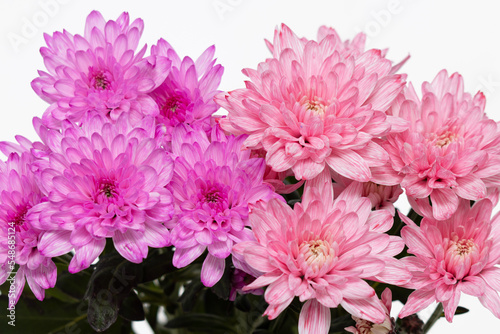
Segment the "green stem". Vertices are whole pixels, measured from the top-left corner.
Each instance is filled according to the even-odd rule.
[[[74,325],[80,321],[84,320],[87,317],[87,313],[85,313],[77,317],[70,322],[59,327],[51,331],[49,334],[58,333],[66,328],[66,329],[70,328]]]
[[[443,309],[442,303],[439,303],[436,307],[433,313],[429,319],[425,324],[423,328],[423,333],[426,334],[442,315]]]

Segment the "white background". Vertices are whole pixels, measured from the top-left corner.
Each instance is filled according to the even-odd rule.
[[[30,83],[37,75],[37,69],[45,70],[38,49],[45,45],[43,34],[65,29],[82,35],[86,17],[91,10],[97,9],[108,19],[115,19],[122,11],[128,11],[132,18],[140,17],[146,22],[142,41],[150,46],[163,36],[180,54],[195,58],[210,45],[216,44],[216,58],[226,69],[219,89],[227,91],[243,87],[242,67],[254,68],[269,55],[263,38],[272,39],[274,28],[284,22],[300,36],[315,39],[319,25],[327,25],[336,29],[343,39],[352,39],[356,33],[363,31],[369,35],[368,48],[389,48],[388,58],[397,62],[410,53],[411,59],[402,69],[418,89],[423,81],[431,81],[440,69],[461,73],[465,80],[466,91],[473,93],[481,89],[487,97],[487,114],[496,121],[500,121],[500,24],[498,7],[494,1],[483,1],[377,0],[354,1],[350,0],[323,1],[257,0],[137,1],[15,0],[0,0],[0,140],[12,141],[17,133],[36,141],[31,121],[34,116],[41,116],[47,105],[31,90]],[[495,333],[500,322],[475,299],[463,295],[460,304],[471,310],[468,314],[457,316],[451,325],[441,319],[430,333],[469,333],[479,330]],[[427,309],[420,314],[425,320],[433,309]],[[393,315],[397,316],[398,306],[394,305]]]

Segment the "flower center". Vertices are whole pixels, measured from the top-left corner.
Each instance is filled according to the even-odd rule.
[[[172,95],[169,95],[165,98],[157,99],[157,103],[160,105],[160,109],[161,115],[168,119],[171,124],[174,125],[185,122],[187,117],[186,113],[189,107],[190,102],[182,94],[172,93]]]
[[[320,116],[324,116],[326,107],[325,106],[324,104],[316,100],[308,100],[305,105],[307,110],[311,110],[316,114]]]
[[[107,179],[100,181],[100,183],[99,192],[107,198],[110,198],[118,196],[117,195],[116,185],[114,181]]]
[[[475,245],[473,241],[473,239],[461,239],[461,240],[454,242],[456,241],[451,241],[451,245],[450,245],[454,250],[456,255],[461,256],[465,256],[471,253]]]
[[[388,334],[393,333],[393,326],[390,319],[386,318],[382,324],[376,324],[364,319],[356,318],[358,317],[352,317],[355,319],[356,323],[356,330],[357,328],[359,334],[367,334],[380,333],[380,334],[384,333]]]
[[[430,137],[430,142],[434,144],[436,146],[441,148],[445,148],[450,144],[457,139],[458,135],[454,132],[448,130],[439,135],[433,133]]]
[[[477,244],[475,244],[473,239],[460,238],[453,232],[448,244],[448,248],[445,254],[445,259],[446,270],[453,275],[456,280],[460,280],[467,276],[472,265],[480,261],[480,250]]]
[[[326,110],[326,105],[327,103],[322,99],[318,97],[315,97],[311,99],[306,96],[305,96],[298,102],[301,104],[307,109],[305,110],[310,110],[314,112],[317,116],[324,117]]]
[[[171,113],[176,113],[176,111],[179,106],[179,102],[177,96],[172,96],[168,98],[167,99],[164,105],[163,104],[163,109],[170,112]]]
[[[23,225],[25,221],[27,212],[28,212],[29,207],[26,205],[25,205],[19,209],[14,215],[10,221],[15,224],[16,227],[19,227]]]
[[[299,247],[299,252],[304,255],[304,260],[309,266],[316,267],[316,266],[321,267],[330,259],[334,258],[334,253],[328,242],[324,240],[315,240],[311,241],[306,241],[302,243]]]
[[[203,186],[198,195],[198,200],[201,206],[206,205],[212,210],[219,213],[223,212],[224,210],[228,208],[228,193],[226,188],[222,185],[215,183],[207,182],[207,184]]]
[[[92,86],[97,90],[106,90],[110,84],[109,76],[105,73],[102,71],[97,71],[96,73],[95,71],[91,79],[91,86]]]

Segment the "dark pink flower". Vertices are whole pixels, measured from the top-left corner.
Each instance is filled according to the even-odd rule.
[[[201,56],[194,61],[189,57],[180,58],[170,44],[161,38],[157,44],[152,46],[151,54],[155,56],[164,56],[171,61],[171,69],[167,77],[160,86],[153,90],[150,94],[159,107],[159,113],[156,118],[159,129],[163,135],[166,142],[170,142],[173,128],[179,124],[184,124],[201,128],[209,133],[211,129],[210,118],[213,113],[217,111],[218,106],[213,99],[218,92],[217,88],[221,80],[224,68],[219,64],[215,65],[214,53],[216,48],[212,46],[205,50]]]
[[[35,126],[42,140],[52,151],[47,158],[39,163],[41,188],[48,194],[48,201],[33,208],[36,224],[48,230],[41,239],[39,246],[42,253],[47,256],[56,256],[61,255],[59,250],[74,246],[75,254],[69,266],[69,272],[76,272],[86,268],[97,258],[104,248],[107,238],[111,238],[117,251],[130,262],[139,263],[147,256],[149,246],[159,248],[169,245],[169,232],[163,224],[171,218],[173,210],[171,193],[165,188],[171,179],[173,163],[167,152],[159,146],[154,137],[154,118],[145,117],[138,126],[131,126],[126,115],[122,115],[113,124],[104,116],[95,114],[79,126],[67,121],[62,122],[62,131],[52,130],[42,125],[39,119],[35,119]]]
[[[36,299],[43,300],[45,295],[45,290],[55,286],[57,274],[57,269],[51,258],[43,255],[39,249],[39,242],[45,232],[34,227],[30,218],[30,213],[36,205],[45,201],[45,196],[38,186],[31,168],[35,158],[27,149],[30,144],[25,138],[18,137],[25,148],[24,150],[19,144],[0,142],[0,149],[4,152],[11,151],[6,162],[0,161],[0,285],[9,280],[7,284],[13,279],[15,289],[12,296],[8,294],[12,304],[17,302],[27,282]],[[19,148],[19,153],[12,149]]]
[[[127,112],[134,123],[146,115],[158,115],[159,109],[155,102],[148,94],[160,85],[168,74],[170,62],[167,58],[154,56],[144,57],[146,46],[136,53],[137,47],[144,28],[143,22],[140,18],[130,23],[128,13],[121,14],[116,21],[106,21],[98,11],[92,11],[87,18],[84,35],[73,35],[66,31],[56,32],[52,36],[45,34],[47,46],[40,49],[47,71],[39,71],[40,76],[32,81],[32,87],[41,98],[51,104],[43,116],[44,125],[58,129],[61,121],[66,119],[79,123],[90,112],[97,112],[116,120],[122,112]]]
[[[173,194],[176,211],[173,221],[168,224],[171,229],[172,243],[175,247],[173,263],[176,267],[185,267],[208,250],[201,272],[201,280],[205,286],[213,286],[221,277],[224,271],[226,258],[231,254],[233,245],[245,240],[253,240],[252,232],[246,227],[248,223],[249,205],[279,196],[273,192],[271,187],[263,182],[265,163],[262,158],[250,158],[251,150],[241,150],[246,136],[226,136],[217,126],[209,139],[203,130],[191,130],[184,126],[178,126],[173,133],[172,150],[175,157],[175,167],[173,179],[169,187]],[[241,269],[238,259],[232,258],[236,267]]]

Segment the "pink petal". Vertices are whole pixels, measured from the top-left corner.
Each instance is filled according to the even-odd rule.
[[[335,171],[341,175],[359,182],[368,182],[371,177],[371,173],[368,165],[364,159],[358,154],[353,151],[349,150],[334,150],[330,156],[325,159],[328,165]]]
[[[208,287],[211,287],[217,283],[223,275],[225,266],[225,259],[218,258],[207,253],[207,256],[203,263],[201,273],[201,280],[204,285]]]
[[[83,246],[75,248],[75,254],[70,263],[68,270],[71,273],[75,273],[80,271],[89,267],[92,262],[101,254],[104,249],[106,242],[105,237],[100,239],[94,239],[89,243]]]
[[[434,218],[438,220],[444,220],[449,218],[457,209],[459,201],[457,196],[453,190],[448,188],[441,189],[434,189],[430,196],[431,197],[433,213]]]
[[[324,306],[314,299],[310,299],[302,307],[299,318],[298,328],[299,330],[299,334],[326,334],[329,332],[331,321],[331,316],[330,309]]]

